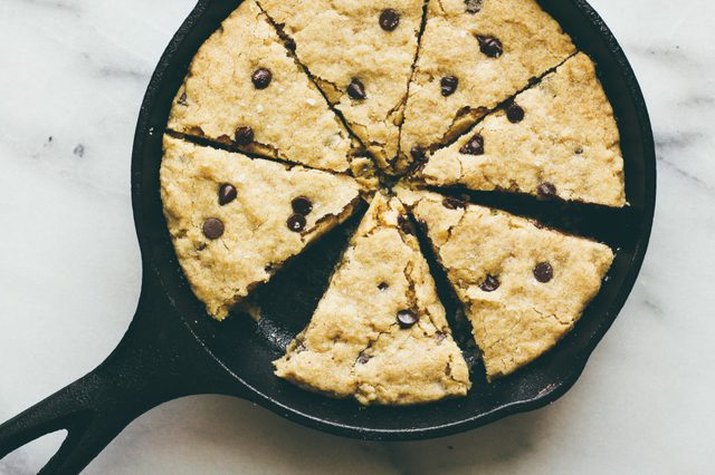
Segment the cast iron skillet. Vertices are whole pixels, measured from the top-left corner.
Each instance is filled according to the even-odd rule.
[[[589,356],[616,317],[633,286],[646,251],[654,212],[656,179],[654,145],[647,110],[634,74],[617,42],[599,16],[584,0],[542,0],[541,5],[561,23],[580,48],[597,60],[600,76],[618,117],[626,166],[627,194],[631,206],[621,211],[592,206],[542,202],[496,194],[470,193],[473,200],[542,219],[549,225],[604,241],[617,250],[617,258],[601,291],[573,332],[556,349],[513,376],[487,385],[481,363],[468,343],[468,332],[437,268],[438,283],[458,339],[472,367],[474,387],[466,398],[409,408],[359,407],[355,402],[333,400],[303,391],[273,376],[271,361],[282,354],[285,343],[307,323],[351,228],[360,220],[357,216],[297,258],[256,294],[265,316],[258,324],[237,315],[220,325],[209,318],[192,293],[178,265],[163,218],[158,182],[162,137],[172,99],[196,50],[241,0],[200,0],[161,58],[142,105],[133,149],[132,191],[135,220],[143,258],[144,281],[136,315],[119,347],[94,371],[0,426],[0,457],[49,432],[67,428],[68,435],[60,450],[43,469],[43,473],[78,473],[132,420],[155,406],[181,396],[204,393],[220,393],[245,398],[295,422],[340,435],[373,440],[410,440],[443,436],[475,428],[512,414],[535,409],[557,400],[576,382]]]

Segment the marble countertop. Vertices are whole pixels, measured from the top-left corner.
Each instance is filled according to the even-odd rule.
[[[640,80],[652,114],[658,150],[659,200],[651,247],[639,280],[623,312],[593,356],[581,380],[563,399],[543,410],[510,418],[482,429],[434,441],[385,444],[345,440],[300,427],[242,400],[212,396],[192,397],[165,404],[132,423],[87,469],[89,474],[290,473],[478,473],[538,474],[603,473],[696,474],[715,473],[712,445],[715,440],[715,289],[715,29],[715,3],[708,0],[654,1],[591,0],[623,44]],[[122,2],[79,0],[0,0],[0,92],[0,421],[10,417],[92,369],[115,347],[130,321],[140,289],[140,259],[130,204],[129,158],[138,108],[158,57],[193,4],[193,0],[126,0]],[[0,463],[1,474],[34,474],[62,440],[55,434],[19,450]]]

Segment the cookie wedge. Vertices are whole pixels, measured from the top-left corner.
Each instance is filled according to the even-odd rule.
[[[419,160],[424,150],[445,142],[463,132],[496,106],[526,87],[531,79],[544,74],[561,63],[576,51],[575,47],[554,19],[544,12],[535,0],[435,0],[429,2],[427,22],[421,42],[420,52],[405,109],[405,115],[401,133],[401,160],[406,163],[413,159]]]
[[[397,199],[377,194],[330,281],[329,286],[307,328],[289,345],[286,355],[275,362],[276,375],[310,390],[341,398],[353,397],[362,404],[402,405],[431,402],[447,397],[464,396],[470,387],[467,365],[449,330],[444,309],[438,298],[427,264],[420,252],[418,242],[407,224],[405,211]]]
[[[350,215],[359,199],[359,186],[351,177],[295,166],[291,168],[282,164],[192,144],[166,135],[160,174],[161,192],[165,215],[178,260],[196,296],[204,303],[209,314],[219,320],[225,319],[231,308],[259,284],[267,281],[282,264]]]
[[[544,197],[557,197],[562,199],[618,207],[625,206],[624,163],[620,148],[619,132],[612,108],[597,77],[593,63],[585,54],[580,53],[565,62],[538,84],[520,94],[502,109],[488,116],[470,132],[448,147],[435,152],[417,176],[418,180],[429,185],[460,185],[473,190],[506,190]]]
[[[221,26],[201,47],[191,63],[187,76],[174,101],[168,123],[168,129],[236,147],[241,150],[325,170],[345,172],[350,169],[351,138],[314,84],[290,55],[274,29],[254,0],[246,0],[223,22]]]
[[[390,171],[397,152],[400,126],[409,83],[416,54],[423,15],[424,0],[381,0],[370,2],[315,0],[308,2],[297,0],[259,0],[259,4],[281,30],[294,44],[296,57],[306,68],[333,105],[341,112],[352,131],[358,136],[384,170]]]
[[[408,203],[415,218],[426,226],[428,236],[439,260],[464,307],[466,315],[471,322],[476,342],[482,352],[489,380],[506,376],[543,355],[571,330],[588,304],[597,294],[614,258],[612,250],[605,245],[540,227],[535,222],[500,211],[464,203],[432,193],[401,192],[400,196]]]

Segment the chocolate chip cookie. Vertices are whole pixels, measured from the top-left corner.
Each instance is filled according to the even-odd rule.
[[[571,330],[599,290],[615,256],[608,246],[548,229],[532,221],[422,189],[442,190],[455,185],[481,191],[507,191],[619,207],[627,206],[618,126],[592,63],[535,0],[378,0],[369,2],[245,0],[199,50],[174,101],[165,138],[160,182],[165,213],[177,257],[194,291],[211,316],[221,320],[258,285],[267,281],[284,263],[352,213],[361,196],[375,195],[367,212],[349,243],[307,327],[290,343],[284,356],[274,362],[276,375],[309,390],[370,405],[400,405],[424,403],[465,395],[472,386],[466,362],[453,338],[427,260],[420,252],[419,232],[433,247],[435,256],[462,303],[483,357],[488,381],[509,375],[548,351]]]
[[[254,0],[246,0],[223,22],[221,27],[201,47],[192,62],[185,80],[174,101],[167,127],[174,131],[201,137],[249,152],[293,162],[320,169],[342,172],[350,170],[351,140],[349,134],[332,111],[319,91],[292,57]]]
[[[161,167],[161,191],[165,214],[178,259],[196,295],[205,305],[209,314],[220,320],[227,316],[230,309],[257,285],[266,282],[282,264],[350,215],[359,198],[359,186],[352,178],[297,166],[289,168],[281,164],[193,144],[165,135],[164,156]]]
[[[318,0],[307,2],[300,0],[260,0],[259,4],[285,36],[290,46],[294,47],[296,56],[339,112],[343,115],[352,130],[375,157],[383,169],[389,172],[392,168],[392,160],[396,157],[405,100],[417,49],[418,37],[423,16],[423,0],[380,0],[365,2]]]
[[[585,54],[579,53],[560,66],[538,84],[515,97],[450,146],[435,152],[418,175],[418,181],[430,185],[461,185],[474,190],[506,190],[534,195],[545,198],[555,197],[622,208],[626,204],[623,171],[624,164],[619,143],[619,134],[612,108],[597,77],[593,63]]]
[[[402,162],[419,161],[425,150],[457,136],[489,111],[528,85],[530,80],[557,66],[575,52],[575,47],[556,21],[543,11],[535,0],[441,0],[429,2],[426,27],[421,40],[420,52],[405,109],[400,146]]]
[[[549,350],[574,327],[587,305],[597,294],[615,256],[608,246],[540,227],[535,222],[500,211],[464,203],[434,193],[403,191],[399,194],[410,207],[417,220],[423,223],[438,258],[464,307],[465,312],[472,324],[475,340],[482,352],[488,379],[506,376],[534,360]]]
[[[451,337],[444,309],[437,296],[427,263],[420,253],[419,245],[407,220],[407,214],[397,199],[377,194],[335,272],[308,326],[289,346],[286,355],[275,363],[277,375],[308,389],[338,397],[353,397],[362,404],[402,405],[429,402],[452,396],[464,396],[470,386],[468,369],[459,349]]]

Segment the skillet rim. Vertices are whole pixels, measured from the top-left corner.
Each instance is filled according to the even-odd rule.
[[[607,312],[603,312],[597,329],[581,352],[579,359],[573,361],[568,376],[555,382],[548,391],[533,397],[504,404],[490,411],[469,415],[458,421],[419,428],[377,429],[325,420],[282,403],[251,385],[228,367],[217,357],[188,323],[171,296],[174,290],[167,287],[159,265],[155,260],[145,221],[142,182],[144,173],[145,147],[151,135],[157,132],[150,121],[161,90],[165,89],[166,75],[174,63],[181,46],[195,26],[201,22],[209,6],[217,0],[199,0],[175,34],[158,62],[141,105],[133,146],[131,172],[132,202],[135,226],[141,251],[144,272],[156,277],[172,308],[198,345],[223,369],[235,380],[237,390],[232,395],[251,401],[291,421],[332,434],[367,440],[397,441],[430,439],[455,434],[480,427],[511,415],[532,411],[554,402],[571,389],[582,373],[593,351],[620,313],[635,284],[643,263],[651,235],[656,205],[656,158],[653,134],[646,103],[634,72],[624,52],[611,31],[597,12],[584,0],[568,0],[595,29],[606,45],[633,104],[637,119],[630,127],[639,127],[643,152],[645,195],[643,219],[623,283],[610,304]]]

